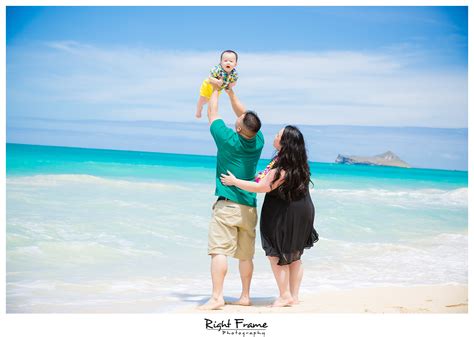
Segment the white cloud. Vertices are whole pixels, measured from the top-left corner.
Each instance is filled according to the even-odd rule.
[[[423,65],[423,53],[405,47],[398,49],[386,49],[377,53],[352,51],[313,52],[240,53],[238,69],[240,76],[236,90],[242,101],[250,108],[255,109],[266,123],[329,124],[397,126],[467,127],[467,69],[429,69],[415,65]],[[7,61],[8,115],[13,118],[17,114],[51,118],[70,119],[91,118],[100,119],[192,121],[200,84],[207,75],[209,68],[218,62],[219,52],[192,52],[121,48],[100,48],[71,41],[47,42],[43,48],[21,47],[9,47]],[[227,98],[223,97],[221,107],[224,116],[230,117],[230,108]]]

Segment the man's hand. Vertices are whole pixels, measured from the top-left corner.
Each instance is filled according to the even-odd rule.
[[[225,90],[228,95],[232,89],[236,84],[236,82],[233,82],[229,83],[229,84]]]
[[[213,87],[213,91],[217,91],[216,90],[218,91],[220,89],[220,85],[217,83],[210,82],[211,86]]]
[[[217,85],[220,90],[220,86],[221,88],[223,84],[223,80],[220,78],[221,79],[217,79],[213,77],[209,76],[209,78],[208,78],[211,85]]]

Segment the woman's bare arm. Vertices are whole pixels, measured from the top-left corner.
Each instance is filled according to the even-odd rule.
[[[258,182],[244,180],[236,178],[229,170],[228,175],[224,174],[221,174],[221,182],[225,185],[231,186],[235,186],[239,188],[250,192],[261,193],[266,193],[276,188],[283,183],[284,179],[284,171],[281,171],[281,175],[279,179],[272,185],[273,180],[277,169],[271,169],[265,177]]]

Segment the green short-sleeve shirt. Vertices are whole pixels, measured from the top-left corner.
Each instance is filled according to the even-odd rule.
[[[257,164],[261,154],[264,144],[264,137],[260,130],[253,139],[247,139],[241,136],[231,128],[227,127],[222,119],[217,119],[210,125],[210,131],[215,141],[217,148],[216,185],[215,195],[224,197],[240,204],[256,207],[256,193],[248,192],[240,189],[234,186],[226,186],[221,183],[220,178],[222,173],[227,173],[227,169],[234,174],[237,178],[250,181],[254,180]]]

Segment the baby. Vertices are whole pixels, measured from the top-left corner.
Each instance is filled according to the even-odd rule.
[[[197,105],[196,118],[201,118],[203,106],[208,102],[212,94],[213,90],[211,83],[218,85],[220,87],[219,94],[224,89],[229,89],[233,87],[238,78],[238,75],[236,69],[238,56],[236,52],[231,50],[222,51],[220,64],[211,69],[210,76],[206,79],[203,82],[200,89],[200,96]]]

